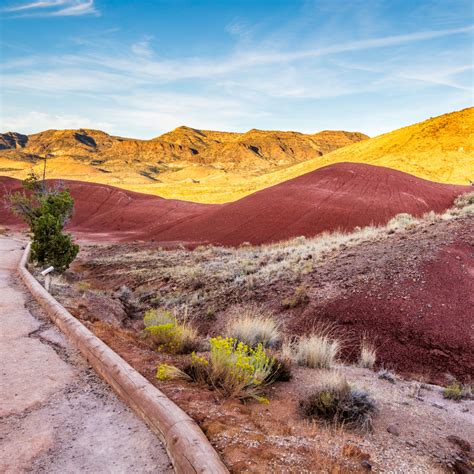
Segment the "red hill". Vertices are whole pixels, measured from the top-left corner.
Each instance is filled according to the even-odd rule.
[[[324,231],[342,230],[350,232],[354,227],[385,223],[396,214],[404,212],[417,216],[429,211],[441,212],[450,206],[457,195],[470,190],[470,187],[434,183],[391,169],[362,164],[340,163],[322,168],[256,193],[234,202],[222,205],[208,205],[165,199],[150,195],[136,193],[104,185],[72,181],[66,181],[76,202],[75,214],[69,225],[70,230],[112,240],[153,239],[158,242],[210,243],[225,245],[238,245],[244,242],[256,244],[278,241],[301,235],[312,236]],[[21,188],[18,180],[2,177],[0,181],[0,193],[9,192]],[[0,224],[11,225],[17,221],[4,209],[0,209]]]
[[[226,245],[238,245],[245,241],[255,244],[278,241],[301,235],[313,236],[324,231],[340,230],[349,231],[355,227],[373,224],[383,224],[398,213],[409,213],[417,217],[429,211],[440,212],[449,207],[458,194],[468,191],[469,187],[443,184],[427,181],[399,171],[364,164],[340,163],[322,168],[248,196],[238,201],[220,206],[213,211],[183,222],[158,235],[158,240],[185,240],[200,242],[206,241]]]

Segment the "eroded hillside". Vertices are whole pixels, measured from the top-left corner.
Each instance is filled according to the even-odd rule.
[[[47,157],[47,173],[50,178],[73,179],[114,185],[126,188],[165,196],[207,202],[219,202],[227,200],[220,187],[228,183],[231,189],[252,178],[321,156],[343,146],[368,138],[364,134],[340,131],[325,131],[311,135],[302,133],[252,130],[246,133],[217,132],[181,127],[152,140],[139,140],[112,136],[102,131],[86,129],[72,130],[50,130],[28,136],[12,132],[0,135],[0,173],[12,177],[23,178],[32,168],[41,172]],[[215,185],[216,189],[212,193],[205,190]],[[206,198],[210,193],[215,196]]]

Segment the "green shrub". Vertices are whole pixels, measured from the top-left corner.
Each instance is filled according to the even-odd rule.
[[[274,372],[275,359],[266,352],[262,344],[258,344],[257,348],[252,348],[243,343],[231,338],[216,337],[210,339],[210,354],[205,358],[192,353],[192,364],[184,371],[195,380],[205,383],[221,392],[224,396],[242,398],[252,397],[263,402],[261,395],[262,387],[271,381],[271,377]]]
[[[473,396],[473,386],[470,384],[463,385],[455,379],[453,382],[444,389],[443,394],[444,398],[450,399],[458,401],[465,399],[471,399]]]
[[[365,430],[370,430],[372,426],[372,418],[377,412],[377,408],[374,400],[365,391],[352,389],[342,375],[337,373],[333,373],[326,378],[321,387],[314,392],[306,399],[299,403],[305,416],[312,418],[317,418],[326,422],[330,422],[339,425]]]
[[[41,265],[54,266],[56,272],[62,273],[68,268],[79,252],[79,246],[73,243],[70,235],[62,232],[65,225],[72,215],[74,202],[69,190],[65,188],[47,188],[45,181],[40,181],[33,172],[23,183],[24,191],[15,193],[9,196],[9,206],[13,213],[19,216],[29,225],[32,236],[31,259]]]
[[[200,343],[197,330],[186,322],[180,322],[171,312],[160,310],[148,310],[144,316],[145,330],[159,350],[165,350],[175,353],[188,353],[198,349]]]
[[[62,273],[68,268],[79,252],[79,246],[73,243],[70,235],[62,233],[62,227],[59,219],[51,214],[44,214],[34,220],[32,227],[32,231],[33,235],[31,249],[31,259],[41,265],[52,265],[57,273]]]
[[[148,309],[144,314],[144,319],[143,317],[144,324],[146,328],[152,326],[157,326],[170,323],[174,324],[176,319],[172,312],[162,309]]]

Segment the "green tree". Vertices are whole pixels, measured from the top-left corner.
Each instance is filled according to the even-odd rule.
[[[58,273],[62,273],[68,268],[79,252],[79,246],[73,242],[70,235],[63,233],[63,228],[72,215],[74,206],[74,202],[69,190],[61,185],[47,187],[45,180],[39,180],[35,174],[31,173],[23,182],[24,191],[14,193],[9,196],[9,206],[11,210],[28,224],[32,235],[31,259],[41,265],[52,265]]]

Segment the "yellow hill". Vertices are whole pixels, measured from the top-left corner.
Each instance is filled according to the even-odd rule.
[[[474,180],[474,108],[468,108],[463,110],[443,115],[366,140],[334,151],[320,158],[310,160],[262,177],[256,181],[258,187],[263,187],[295,177],[326,165],[341,162],[360,162],[392,168],[429,180],[454,184],[468,184]]]
[[[129,189],[139,190],[172,198],[214,203],[233,201],[251,193],[301,175],[330,164],[341,162],[358,162],[393,168],[428,180],[456,184],[468,184],[474,180],[474,107],[443,115],[366,140],[342,147],[323,156],[313,158],[285,168],[251,177],[239,176],[235,174],[209,177],[200,181],[199,185],[192,183],[177,187],[159,185],[133,186]]]

